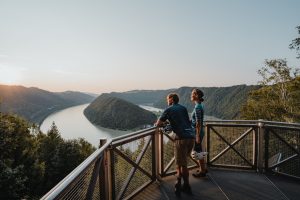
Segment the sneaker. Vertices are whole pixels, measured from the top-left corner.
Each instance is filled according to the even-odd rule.
[[[209,154],[207,153],[209,152],[200,152],[200,156],[202,159]]]
[[[186,184],[184,184],[182,188],[182,192],[187,193],[185,194],[190,194],[191,196],[192,192],[190,185]]]

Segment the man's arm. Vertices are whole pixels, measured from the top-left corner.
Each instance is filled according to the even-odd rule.
[[[158,126],[159,127],[164,125],[166,120],[168,119],[168,109],[166,109],[158,119],[156,123],[155,122],[154,126]]]
[[[159,119],[158,119],[156,123],[155,122],[154,126],[160,127],[164,125],[164,122]]]

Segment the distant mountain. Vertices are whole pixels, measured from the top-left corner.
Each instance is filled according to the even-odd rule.
[[[88,92],[83,93],[86,94],[90,96],[95,97],[95,98],[99,96],[99,94],[92,93]]]
[[[258,89],[260,86],[251,85],[253,86],[242,85],[235,85],[237,86],[225,87],[199,87],[204,93],[204,97],[205,115],[213,116],[218,118],[225,119],[233,119],[239,117],[241,107],[246,101],[248,94],[250,91]],[[167,108],[166,95],[172,92],[178,93],[180,99],[180,103],[188,108],[190,113],[195,105],[190,101],[191,90],[196,87],[182,87],[177,89],[161,90],[138,90],[121,93],[109,93],[116,97],[122,98],[136,104],[145,104],[152,103],[153,106],[159,108]]]
[[[145,110],[138,106],[134,104],[119,98],[113,97],[107,94],[102,94],[91,103],[84,111],[85,116],[94,124],[100,125],[100,126],[108,128],[124,130],[128,130],[150,124],[154,124],[156,117],[152,112]]]
[[[249,92],[253,90],[257,89],[261,86],[259,86],[235,85],[237,86],[225,87],[198,87],[203,91],[204,95],[204,102],[203,102],[205,109],[205,115],[213,116],[218,118],[225,119],[233,119],[238,118],[240,114],[241,106],[246,102]],[[180,103],[186,106],[191,113],[194,107],[193,101],[192,103],[190,99],[191,92],[194,87],[181,87],[181,88],[174,90],[180,97]],[[165,99],[161,99],[161,100],[157,102],[153,105],[159,108],[163,108],[167,105]]]
[[[59,92],[55,93],[33,87],[28,88],[21,86],[14,86],[0,85],[0,110],[1,112],[18,114],[31,122],[40,124],[48,115],[58,110],[72,106],[78,105],[91,102],[96,98],[80,92],[69,91],[63,92]]]
[[[159,100],[163,98],[165,98],[166,94],[167,94],[171,91],[176,90],[174,89],[169,89],[167,90],[134,90],[120,93],[116,92],[112,92],[108,94],[111,96],[112,96],[120,98],[138,105],[141,104],[151,104],[155,103]]]

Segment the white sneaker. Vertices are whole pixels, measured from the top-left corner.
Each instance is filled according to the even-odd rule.
[[[202,159],[209,154],[207,153],[209,152],[200,152],[199,155],[200,159]]]

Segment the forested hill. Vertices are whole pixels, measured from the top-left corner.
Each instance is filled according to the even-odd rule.
[[[156,116],[152,112],[145,110],[134,104],[119,98],[113,97],[107,94],[102,94],[89,105],[84,111],[85,116],[94,124],[100,125],[100,126],[108,128],[124,130],[128,130],[144,126],[144,125],[153,124],[156,120]]]
[[[248,94],[251,90],[258,89],[260,86],[235,85],[237,86],[225,87],[199,87],[204,93],[205,114],[208,115],[223,119],[232,119],[238,117],[242,106],[246,101]],[[179,94],[180,98],[180,103],[188,108],[190,113],[195,105],[190,101],[191,90],[195,87],[182,87],[177,89],[161,90],[137,91],[131,91],[123,93],[110,93],[110,95],[125,99],[133,103],[138,104],[142,104],[153,103],[153,106],[160,108],[164,108],[167,106],[166,101],[166,95],[171,92],[175,92]]]
[[[96,98],[91,96],[84,93],[78,92],[69,91],[56,93],[48,91],[33,87],[29,88],[21,86],[14,86],[0,85],[0,111],[6,113],[12,113],[17,114],[32,122],[40,124],[44,119],[47,116],[55,111],[72,106],[88,103],[94,100]]]
[[[248,93],[254,89],[258,89],[259,86],[235,85],[237,86],[225,87],[206,87],[200,88],[204,93],[204,97],[205,115],[213,116],[218,118],[225,119],[233,119],[239,116],[242,105],[247,101]],[[180,95],[180,103],[186,106],[191,113],[194,106],[190,99],[192,87],[183,87],[173,91]],[[161,108],[166,106],[166,99],[162,99],[153,105],[155,106]]]

